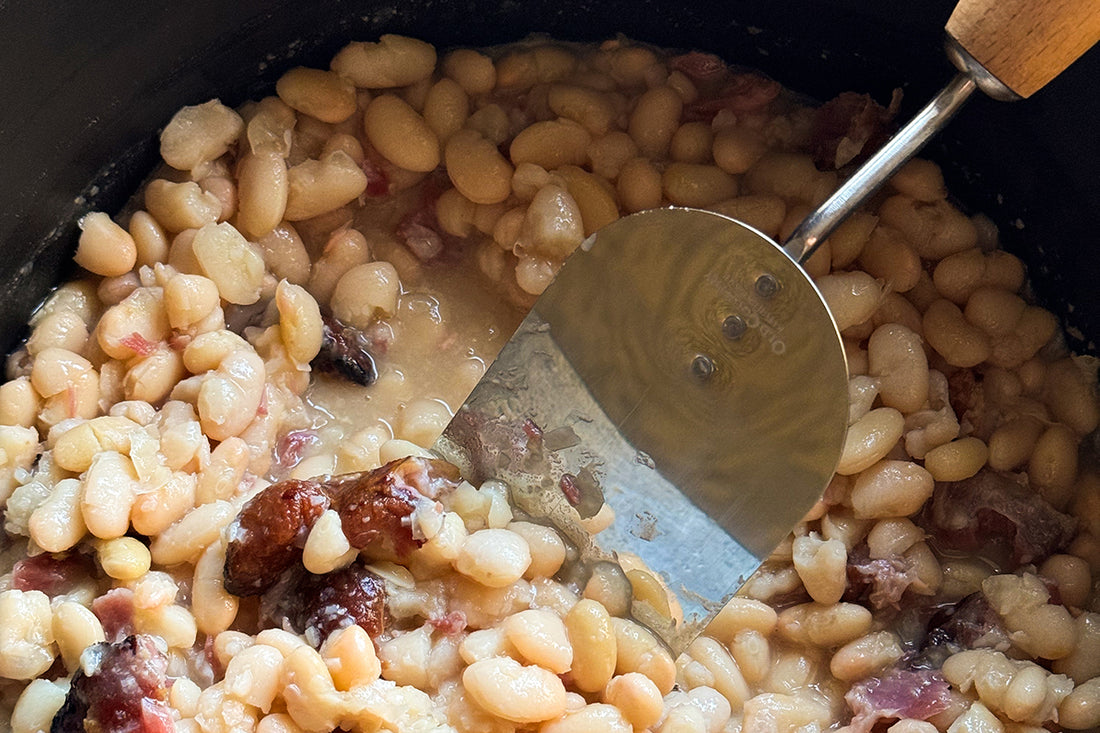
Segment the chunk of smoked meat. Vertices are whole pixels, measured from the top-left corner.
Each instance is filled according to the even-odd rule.
[[[316,482],[291,479],[267,487],[247,502],[230,526],[227,535],[229,539],[224,568],[225,590],[237,596],[259,595],[275,584],[283,572],[299,558],[309,531],[315,521],[330,505],[329,496],[323,487]]]
[[[1010,475],[984,469],[973,477],[962,481],[936,484],[930,506],[921,517],[922,524],[933,536],[936,546],[941,550],[973,553],[992,545],[1008,552],[1017,565],[1040,562],[1050,555],[1066,547],[1073,538],[1076,527],[1076,519],[1057,510],[1024,483]]]
[[[880,610],[889,607],[900,609],[900,601],[908,587],[919,580],[914,562],[903,556],[895,555],[885,558],[871,559],[866,543],[853,549],[848,558],[847,569],[848,587],[844,599],[850,602],[868,600],[873,608]]]
[[[890,123],[900,102],[900,94],[896,91],[889,108],[885,108],[875,102],[869,95],[852,92],[844,92],[820,107],[815,113],[811,135],[812,152],[815,164],[822,170],[838,169],[851,162],[859,162],[877,150],[888,138]]]
[[[917,655],[910,660],[910,666],[919,668],[938,669],[948,657],[956,652],[984,647],[1006,652],[1012,645],[1000,617],[981,591],[970,594],[956,603],[942,608],[929,619],[927,633]]]
[[[323,318],[321,350],[311,363],[312,367],[318,371],[342,376],[352,382],[364,386],[369,386],[375,382],[378,376],[377,368],[372,352],[373,346],[371,340],[363,331],[344,324],[331,316],[325,315]]]
[[[361,549],[378,542],[388,543],[401,556],[424,543],[414,537],[410,516],[422,498],[434,500],[443,492],[455,488],[460,478],[456,466],[441,460],[410,457],[393,461],[373,471],[335,477],[325,485],[332,498],[333,508],[339,513],[344,533],[352,547]]]
[[[854,684],[846,694],[845,699],[854,714],[849,729],[852,733],[870,733],[878,721],[905,718],[924,720],[948,709],[952,701],[952,693],[949,685],[937,671],[895,668],[878,677],[871,677]]]
[[[313,646],[319,647],[332,632],[353,624],[360,625],[373,639],[381,633],[385,626],[386,602],[385,585],[381,578],[357,561],[345,567],[320,576],[296,569],[290,572],[262,599],[261,615],[265,623],[278,627],[289,626],[306,637]]]
[[[149,635],[133,635],[115,643],[100,642],[84,652],[85,656],[94,659],[94,665],[84,665],[74,674],[69,692],[63,705],[53,719],[50,728],[50,733],[175,733],[174,719],[168,704],[167,659]],[[92,670],[89,675],[85,671],[89,666]]]
[[[82,580],[95,577],[95,565],[91,558],[76,552],[71,552],[65,555],[56,555],[49,553],[43,553],[17,561],[12,569],[12,588],[22,591],[37,590],[51,597],[68,593]]]
[[[409,457],[396,460],[369,472],[340,475],[323,481],[289,479],[269,486],[246,503],[229,528],[224,576],[226,590],[238,596],[261,595],[273,587],[283,574],[299,560],[308,534],[317,518],[331,506],[340,516],[343,530],[352,548],[362,549],[375,542],[386,543],[399,554],[406,554],[423,543],[414,537],[411,516],[420,502],[434,499],[456,487],[461,477],[456,467],[444,460]]]

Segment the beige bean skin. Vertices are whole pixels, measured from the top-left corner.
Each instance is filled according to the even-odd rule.
[[[83,487],[78,479],[63,479],[53,486],[48,498],[33,511],[29,520],[30,537],[46,552],[62,552],[71,548],[84,537],[87,529],[82,516],[80,499]]]
[[[885,324],[878,327],[871,336],[868,343],[869,374],[878,380],[879,394],[883,404],[906,414],[919,410],[928,399],[928,365],[920,335],[907,327],[896,324]]]
[[[82,482],[80,507],[84,522],[92,534],[99,538],[106,539],[123,536],[129,528],[131,507],[138,489],[137,478],[132,464],[128,457],[113,451],[105,451],[96,455]]]
[[[381,155],[399,167],[409,171],[424,172],[434,170],[440,163],[440,139],[420,114],[400,98],[394,95],[386,94],[374,98],[367,107],[364,117],[364,127],[368,139]]]
[[[462,673],[462,682],[466,691],[481,708],[494,715],[518,723],[535,723],[555,718],[563,714],[566,708],[566,692],[561,680],[548,671],[536,666],[525,666],[507,657],[494,657],[474,662]]]
[[[873,232],[861,251],[858,260],[862,269],[885,283],[893,292],[904,293],[916,286],[922,271],[922,266],[920,258],[899,233],[886,227],[877,227]]]
[[[1055,423],[1047,428],[1039,437],[1029,460],[1027,470],[1029,482],[1045,499],[1058,508],[1063,508],[1073,496],[1073,485],[1078,473],[1078,440],[1076,434],[1068,427],[1059,423]]]
[[[237,614],[239,599],[226,591],[224,587],[225,541],[215,541],[204,550],[196,563],[193,577],[191,606],[198,630],[208,635],[212,636],[229,628]]]
[[[513,140],[509,150],[509,156],[513,165],[519,166],[524,163],[535,163],[548,171],[566,165],[583,165],[587,160],[587,150],[592,138],[588,131],[581,125],[569,119],[559,119],[537,122],[522,130]]]
[[[869,518],[906,516],[918,510],[931,495],[934,487],[933,476],[928,470],[910,461],[882,460],[860,472],[852,488],[850,500],[856,518]]]
[[[144,194],[145,208],[158,224],[168,231],[174,233],[216,222],[221,212],[222,205],[219,199],[211,192],[204,192],[196,182],[188,182],[175,183],[162,179],[157,179],[147,184]]]
[[[811,598],[819,603],[834,603],[840,600],[846,588],[847,548],[838,540],[822,540],[815,532],[807,536],[794,538],[792,562]]]
[[[870,275],[861,271],[833,273],[817,279],[816,284],[836,322],[839,330],[843,331],[868,320],[879,305],[882,295],[882,285]]]
[[[238,231],[229,223],[205,225],[195,235],[191,248],[203,273],[215,283],[222,298],[231,303],[247,305],[256,302],[260,297],[265,269],[263,258],[257,249]]]
[[[358,87],[376,89],[409,86],[430,76],[435,67],[436,55],[434,47],[420,40],[392,34],[381,35],[378,43],[364,42],[350,43],[337,53],[331,63],[332,70],[349,79]]]
[[[941,299],[932,303],[925,312],[923,318],[923,332],[926,340],[950,365],[961,367],[973,367],[988,359],[992,351],[988,336],[980,329],[974,326],[967,321],[958,307],[946,299]]]
[[[878,213],[883,223],[895,227],[904,235],[918,255],[925,259],[937,260],[973,247],[977,242],[977,230],[973,223],[953,206],[945,201],[919,202],[902,194],[888,198],[880,207]]]
[[[727,644],[731,643],[736,635],[743,630],[753,630],[766,637],[771,634],[777,624],[777,616],[774,609],[761,601],[736,596],[727,602],[706,628],[706,634]]]
[[[594,137],[604,136],[609,130],[615,117],[615,111],[606,94],[587,87],[565,84],[554,84],[549,88],[548,103],[550,108],[557,116],[569,119],[583,126]]]
[[[651,681],[643,675],[635,673],[615,678],[609,683],[603,695],[604,701],[618,708],[627,718],[631,726],[636,729],[646,729],[658,722],[663,713],[663,701],[659,691]]]
[[[648,90],[639,98],[631,115],[628,131],[642,153],[652,158],[661,158],[666,156],[673,136],[678,127],[683,106],[683,102],[678,92],[670,87],[662,86]]]
[[[495,204],[505,201],[511,192],[511,183],[514,170],[510,162],[500,154],[495,145],[474,130],[465,129],[452,134],[445,147],[444,157],[449,178],[457,190],[465,197],[476,204]]]
[[[567,635],[566,627],[560,617],[552,611],[537,609],[526,609],[508,617],[501,623],[506,638],[525,661],[539,666],[557,674],[563,674],[572,668],[574,660],[574,651]]]
[[[751,168],[747,171],[743,180],[747,191],[752,192],[778,195],[789,201],[802,203],[814,206],[825,200],[836,186],[836,174],[832,171],[819,171],[809,155],[801,153],[769,152],[757,160]]]
[[[198,396],[197,408],[204,433],[215,440],[222,440],[237,435],[245,429],[256,415],[262,397],[265,371],[263,361],[253,352],[242,349],[230,353],[219,365],[217,369],[203,377]]]
[[[961,438],[939,446],[929,451],[925,456],[925,467],[936,481],[960,481],[975,475],[986,463],[989,453],[987,446],[978,438],[971,436]]]
[[[590,168],[593,173],[613,181],[618,178],[625,162],[637,156],[639,152],[637,146],[627,133],[620,131],[611,131],[607,135],[594,139],[590,144],[587,151],[590,164]]]
[[[851,475],[861,472],[883,458],[893,447],[901,437],[904,429],[904,418],[896,409],[887,407],[873,409],[849,427],[837,472],[842,475]]]
[[[837,650],[830,661],[830,672],[838,679],[850,682],[868,677],[894,663],[904,654],[899,638],[891,631],[880,631],[872,633],[850,642]]]
[[[168,240],[163,228],[147,211],[134,211],[127,228],[136,248],[135,264],[139,266],[147,265],[151,266],[158,262],[164,262],[168,257]]]
[[[718,202],[734,197],[737,193],[737,182],[732,176],[716,166],[704,164],[675,162],[667,167],[661,179],[665,197],[674,204],[692,207],[706,207]]]
[[[78,223],[81,233],[74,259],[78,265],[94,273],[108,277],[118,276],[130,271],[136,262],[137,248],[132,236],[103,212],[92,212],[81,217]]]
[[[615,674],[621,675],[632,672],[639,672],[650,678],[657,686],[663,695],[668,694],[675,682],[675,665],[668,652],[647,629],[628,619],[613,617],[611,621],[615,632],[617,655]]]
[[[341,149],[330,153],[320,160],[309,159],[288,169],[288,198],[284,217],[289,221],[298,221],[312,218],[337,209],[355,199],[366,190],[367,179],[359,165]]]
[[[267,235],[281,222],[286,209],[289,187],[287,168],[284,158],[276,152],[263,151],[244,156],[238,164],[238,212],[237,225],[243,234],[254,241]]]
[[[858,258],[878,223],[878,217],[864,211],[857,211],[840,224],[834,232],[828,237],[832,258],[832,265],[834,269],[846,268]]]
[[[858,605],[849,603],[826,605],[807,603],[789,607],[779,614],[778,631],[785,638],[797,644],[810,644],[822,647],[830,647],[847,643],[858,638],[870,630],[872,620],[870,610]]]
[[[279,325],[281,337],[290,357],[298,364],[307,364],[320,352],[322,337],[322,321],[319,306],[312,296],[302,287],[282,280],[276,288],[275,301],[280,318]]]
[[[396,313],[400,291],[400,279],[393,265],[384,261],[376,261],[354,266],[342,275],[334,288],[330,302],[333,313],[340,321],[357,328],[365,329],[379,317],[388,317]],[[320,334],[317,333],[317,346],[320,347]]]
[[[563,166],[554,172],[565,179],[567,190],[576,203],[581,215],[586,237],[620,217],[614,189],[607,181],[576,166]]]
[[[442,67],[445,74],[459,83],[466,93],[470,95],[479,95],[489,93],[496,84],[496,70],[491,58],[473,49],[457,49],[450,52],[443,60]]]
[[[160,533],[149,547],[153,561],[159,565],[172,565],[183,562],[193,562],[199,559],[208,546],[217,539],[221,531],[236,516],[236,511],[227,501],[218,501],[202,505],[192,510],[181,519]]]
[[[707,209],[736,219],[752,226],[771,237],[778,238],[780,229],[786,216],[786,205],[781,198],[772,195],[760,194],[748,194],[712,204]]]
[[[730,174],[741,174],[747,172],[767,150],[767,144],[759,131],[747,127],[734,126],[723,128],[714,134],[712,149],[712,154],[716,165]]]
[[[1098,402],[1095,386],[1074,357],[1068,357],[1049,364],[1045,383],[1043,389],[1043,398],[1058,421],[1070,427],[1079,435],[1090,434],[1100,423],[1100,402]]]
[[[991,336],[1004,336],[1013,332],[1021,317],[1027,304],[1016,294],[999,287],[984,286],[977,289],[968,298],[964,311],[965,318]]]
[[[1039,570],[1040,576],[1053,580],[1058,588],[1060,599],[1069,608],[1084,607],[1090,591],[1091,573],[1088,563],[1082,559],[1069,554],[1055,554],[1044,561]],[[1090,634],[1095,637],[1092,641],[1100,654],[1100,616],[1085,618],[1079,616],[1077,620],[1078,626],[1087,630],[1079,630],[1076,654],[1080,654],[1081,645]],[[1100,667],[1097,667],[1096,674],[1100,674]]]
[[[3,383],[0,387],[0,425],[29,427],[33,425],[40,401],[38,395],[34,389],[29,378],[24,376]]]
[[[136,400],[151,403],[160,403],[186,374],[180,353],[166,346],[160,346],[152,353],[133,362],[126,373],[123,384],[124,395],[127,400]]]
[[[731,708],[739,710],[752,695],[750,689],[736,663],[727,650],[720,642],[706,636],[700,636],[694,640],[687,651],[694,659],[702,663],[711,673],[715,679],[714,688],[729,701]]]
[[[615,671],[617,660],[616,636],[610,617],[603,605],[594,600],[582,599],[566,614],[564,620],[574,651],[573,678],[576,688],[585,692],[596,692],[603,689]]]
[[[276,83],[276,92],[281,100],[290,107],[297,111],[328,123],[340,123],[350,117],[356,110],[356,91],[350,81],[331,71],[302,67],[295,67],[284,73]]]
[[[469,115],[469,100],[461,85],[452,79],[444,78],[435,83],[429,90],[424,103],[423,117],[440,142],[444,143],[451,135],[463,126]]]
[[[662,196],[662,175],[648,159],[641,157],[629,159],[623,166],[617,182],[617,189],[623,208],[631,213],[660,206]]]
[[[891,177],[889,184],[895,190],[919,201],[932,202],[946,198],[947,194],[942,172],[937,164],[929,160],[918,158],[913,158]]]
[[[194,474],[178,472],[162,485],[151,491],[137,495],[131,511],[131,521],[136,531],[147,536],[158,534],[184,515],[195,504],[196,484]]]
[[[224,154],[243,131],[243,121],[237,113],[216,100],[211,100],[203,104],[183,107],[173,117],[162,132],[160,138],[160,152],[163,159],[171,166],[179,170],[189,171]]]

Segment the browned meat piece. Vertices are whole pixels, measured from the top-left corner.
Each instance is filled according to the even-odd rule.
[[[318,648],[332,632],[353,624],[361,626],[374,639],[385,629],[386,597],[384,581],[357,561],[345,567],[323,575],[316,575],[300,570],[291,571],[262,599],[261,612],[266,624],[279,628],[287,626],[304,635],[312,645]]]
[[[229,540],[224,571],[226,590],[238,596],[259,595],[272,586],[284,571],[300,557],[302,547],[314,522],[330,506],[330,499],[324,488],[316,482],[291,479],[269,486],[247,502],[228,529]]]
[[[391,462],[373,471],[339,476],[325,482],[291,479],[271,485],[251,499],[243,508],[228,530],[229,541],[224,569],[226,590],[238,596],[259,595],[272,588],[282,575],[299,560],[306,538],[315,521],[330,506],[339,513],[344,533],[353,548],[361,549],[380,542],[402,555],[423,543],[414,536],[410,516],[420,502],[434,499],[457,486],[460,477],[457,468],[442,460],[409,457]]]
[[[83,733],[88,730],[97,733],[175,733],[175,723],[168,704],[167,657],[159,650],[151,637],[144,635],[128,636],[117,643],[100,642],[85,652],[85,656],[95,661],[92,665],[86,664],[75,673],[65,702],[52,721],[50,733]]]
[[[322,343],[320,351],[311,364],[313,368],[320,372],[337,374],[357,384],[368,386],[374,383],[378,376],[377,368],[372,353],[372,342],[364,332],[344,324],[327,314],[323,319]]]
[[[812,152],[816,165],[823,170],[838,169],[850,163],[858,163],[874,152],[888,139],[890,125],[901,96],[896,92],[889,108],[885,108],[875,102],[869,95],[845,92],[821,106],[815,115],[812,133]]]
[[[684,108],[684,118],[689,121],[712,121],[721,110],[743,115],[761,112],[778,96],[781,90],[779,83],[757,72],[739,72],[728,75],[716,97],[694,102]]]
[[[1076,519],[1060,512],[1027,486],[1025,480],[983,468],[975,477],[958,482],[938,484],[921,522],[933,536],[936,545],[940,550],[968,552],[999,550],[1007,553],[1016,565],[1039,562],[1067,546],[1074,536]]]
[[[371,472],[336,477],[328,486],[334,507],[340,515],[344,533],[352,547],[360,549],[379,542],[388,543],[400,556],[423,544],[421,540],[414,537],[412,525],[408,518],[422,498],[434,500],[442,493],[453,489],[460,478],[457,469],[445,461],[410,457],[389,463]]]

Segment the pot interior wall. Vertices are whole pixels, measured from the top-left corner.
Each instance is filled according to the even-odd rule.
[[[296,64],[322,65],[348,40],[370,40],[385,32],[407,33],[444,46],[501,44],[537,32],[572,40],[602,40],[618,33],[662,45],[713,51],[732,62],[762,69],[786,85],[824,100],[844,90],[868,91],[884,103],[895,86],[905,90],[902,117],[911,114],[954,73],[942,54],[942,27],[952,7],[948,0],[861,0],[735,0],[725,3],[674,0],[565,0],[539,4],[505,0],[384,0],[372,3],[335,0],[325,3],[198,0],[187,4],[134,2],[59,4],[26,2],[0,5],[0,48],[4,48],[0,119],[0,287],[0,346],[8,350],[23,334],[29,311],[71,266],[78,215],[92,209],[116,212],[157,160],[156,132],[178,107],[218,96],[231,105],[270,91],[279,73]],[[1093,276],[1100,268],[1091,213],[1100,201],[1096,167],[1100,146],[1092,121],[1100,116],[1100,52],[1094,50],[1046,89],[1026,102],[1010,105],[977,99],[928,152],[944,166],[952,190],[967,207],[988,213],[1001,226],[1004,244],[1029,263],[1038,299],[1064,319],[1079,349],[1095,352],[1100,330],[1100,299],[1095,296]]]

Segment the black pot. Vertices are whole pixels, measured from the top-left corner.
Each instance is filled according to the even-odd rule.
[[[340,0],[309,4],[284,0],[194,0],[188,3],[142,2],[44,3],[29,1],[0,4],[0,217],[1,348],[8,349],[23,335],[30,310],[71,267],[78,216],[91,209],[116,212],[157,160],[157,132],[178,107],[216,97],[231,105],[271,91],[275,79],[291,65],[323,65],[348,40],[372,40],[385,31],[415,35],[441,46],[501,44],[537,31],[570,40],[601,40],[619,33],[656,44],[716,52],[729,61],[762,69],[789,87],[825,100],[844,90],[866,91],[885,103],[896,86],[906,91],[902,117],[910,115],[954,74],[942,51],[942,27],[952,8],[950,0],[633,0],[559,0],[537,3],[514,0],[405,0],[401,3]],[[1100,51],[1094,50],[1030,100],[1011,104],[975,99],[926,154],[943,164],[950,188],[966,208],[987,213],[1001,226],[1004,246],[1028,262],[1038,300],[1063,318],[1075,348],[1095,353],[1100,336],[1100,301],[1094,285],[1100,264],[1093,217],[1100,208],[1100,134]]]

